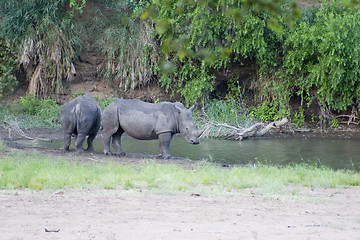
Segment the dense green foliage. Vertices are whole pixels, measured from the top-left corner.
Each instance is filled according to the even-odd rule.
[[[163,44],[161,48],[167,60],[163,62],[163,75],[159,80],[167,89],[172,88],[173,91],[180,92],[185,99],[186,104],[190,104],[199,99],[206,99],[210,92],[214,90],[215,76],[214,71],[232,71],[231,66],[236,65],[240,67],[249,62],[257,64],[263,73],[267,67],[271,68],[276,66],[277,48],[282,38],[267,26],[267,22],[273,18],[270,13],[264,12],[244,15],[240,20],[237,14],[230,14],[230,9],[239,9],[244,12],[242,1],[231,1],[225,0],[216,2],[206,1],[185,2],[180,0],[171,2],[171,7],[159,1],[152,1],[160,13],[154,20],[159,24],[165,24],[164,31],[158,30],[158,37]],[[229,75],[228,80],[234,77],[237,72],[233,72]]]
[[[47,98],[43,98],[39,99],[33,95],[28,95],[25,97],[20,97],[20,101],[10,104],[6,106],[0,106],[0,122],[2,122],[6,125],[0,125],[1,126],[7,128],[11,128],[13,124],[22,129],[41,128],[53,128],[57,129],[60,128],[60,114],[60,107],[54,99]],[[102,98],[96,98],[102,110],[117,98],[111,97],[106,99]],[[73,96],[72,96],[70,100],[83,94],[84,93],[79,93]]]
[[[130,17],[142,6],[142,2],[136,3],[131,1],[102,0],[101,2],[111,11],[105,12],[101,12],[100,17],[91,20],[92,26],[90,26],[91,37],[97,50],[102,53],[105,57],[102,70],[102,76],[113,86],[124,91],[145,85],[149,83],[157,72],[158,53],[156,44],[152,37],[152,32],[153,28],[150,22],[141,21],[137,18]]]
[[[284,76],[282,76],[283,84],[301,96],[304,101],[309,102],[313,100],[318,100],[322,106],[327,106],[331,109],[336,111],[343,110],[353,107],[358,107],[358,97],[360,93],[360,22],[358,21],[360,17],[360,12],[359,8],[350,9],[338,4],[326,4],[321,8],[306,12],[295,30],[290,33],[284,44],[284,61],[283,68]]]
[[[38,1],[26,0],[20,1],[1,1],[0,6],[2,10],[0,13],[0,36],[10,42],[19,59],[18,65],[26,72],[29,83],[29,92],[33,94],[46,96],[54,92],[61,93],[64,80],[71,80],[75,71],[73,60],[75,56],[75,48],[78,44],[78,39],[75,33],[71,16],[65,9],[65,0],[42,0]]]
[[[42,119],[54,119],[59,118],[59,108],[60,108],[58,104],[56,104],[55,100],[51,99],[39,99],[37,98],[33,95],[29,95],[26,97],[21,97],[20,99],[21,107],[24,112],[29,115],[38,116]]]
[[[358,1],[338,1],[326,0],[300,11],[292,1],[242,0],[199,1],[187,0],[146,0],[136,1],[96,0],[89,9],[87,0],[75,1],[56,0],[46,1],[1,1],[0,6],[0,37],[6,40],[18,60],[18,69],[24,69],[29,82],[29,92],[38,95],[62,92],[63,81],[70,81],[75,71],[73,62],[82,47],[100,53],[105,57],[101,63],[102,75],[116,90],[125,90],[150,84],[160,84],[173,96],[180,94],[187,106],[201,100],[205,103],[214,98],[241,99],[256,106],[249,113],[260,121],[269,121],[287,117],[293,119],[299,127],[304,121],[304,114],[310,105],[320,108],[313,119],[322,119],[323,109],[335,113],[348,110],[358,109],[358,96],[360,92],[359,76],[360,34]],[[6,68],[0,70],[8,76],[0,81],[0,89],[11,89],[13,81],[12,72],[15,63],[8,58]],[[300,99],[300,108],[291,109],[291,103]],[[225,87],[217,88],[220,83]]]
[[[14,75],[14,72],[16,60],[15,60],[13,55],[9,48],[3,39],[0,39],[0,99],[2,99],[6,97],[12,92],[17,81]]]
[[[86,162],[76,161],[76,157],[72,157],[70,162],[63,158],[53,159],[36,154],[26,155],[21,152],[16,154],[6,153],[6,149],[0,160],[0,170],[2,174],[0,180],[0,189],[10,189],[27,188],[39,190],[44,189],[77,188],[97,187],[107,189],[144,189],[154,191],[167,192],[190,191],[213,192],[217,193],[235,191],[239,189],[256,187],[269,192],[279,192],[288,185],[297,186],[332,188],[348,186],[360,186],[360,174],[352,171],[334,170],[305,165],[281,167],[259,165],[255,168],[251,166],[235,166],[229,169],[224,169],[210,163],[202,162],[195,164],[190,168],[172,164],[159,164],[149,160],[136,164],[121,164],[110,161]]]
[[[262,121],[275,120],[284,117],[293,117],[299,126],[304,120],[304,108],[314,102],[321,108],[325,108],[331,111],[340,111],[358,107],[357,96],[359,92],[359,34],[359,8],[356,0],[350,4],[346,2],[322,1],[322,5],[315,5],[302,11],[301,17],[295,22],[288,22],[299,10],[285,2],[275,11],[261,10],[247,7],[246,1],[168,1],[164,4],[157,1],[153,1],[149,13],[156,12],[153,17],[157,25],[157,32],[162,44],[162,50],[166,56],[163,66],[164,74],[159,80],[164,86],[182,94],[188,104],[200,99],[206,99],[214,88],[216,72],[228,72],[227,82],[235,82],[243,89],[248,87],[255,95],[254,99],[260,103],[259,109],[252,109],[252,115]],[[258,74],[249,87],[240,78],[236,79],[237,69],[247,64],[254,65]],[[290,103],[300,95],[302,108],[290,110]],[[236,8],[241,12],[234,12]]]
[[[33,95],[29,95],[25,97],[21,97],[19,103],[14,103],[10,105],[0,107],[0,120],[4,125],[1,127],[9,128],[18,127],[22,129],[37,128],[60,128],[59,115],[60,111],[60,107],[54,99],[39,99]]]
[[[207,103],[202,110],[202,112],[199,117],[200,119],[197,121],[204,121],[204,123],[209,122],[215,122],[226,123],[233,126],[241,126],[246,127],[252,120],[248,117],[248,113],[246,108],[241,100],[229,99],[227,100],[223,100],[219,101],[215,100]]]

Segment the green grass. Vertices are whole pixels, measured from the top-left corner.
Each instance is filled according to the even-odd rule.
[[[242,126],[246,127],[252,123],[248,114],[248,111],[244,104],[241,100],[237,100],[230,98],[226,100],[214,100],[209,102],[205,104],[204,108],[199,120],[202,120],[206,122],[210,121],[213,122],[226,123],[233,126]]]
[[[0,153],[5,152],[6,148],[6,147],[5,143],[1,140],[0,141]]]
[[[18,102],[0,106],[0,123],[2,122],[5,128],[8,128],[16,126],[22,129],[39,128],[51,128],[60,129],[60,124],[59,119],[60,107],[54,99],[40,99],[32,95],[28,95],[25,97],[20,97],[20,101]]]
[[[240,127],[246,128],[250,126],[253,122],[253,118],[249,116],[248,110],[242,100],[235,100],[234,98],[230,98],[225,100],[214,100],[209,102],[205,104],[202,110],[196,113],[195,117],[195,121],[199,126],[201,128],[210,122],[211,123],[215,123],[226,124],[235,127],[242,128]],[[215,126],[211,126],[213,127],[206,133],[206,137],[217,138],[224,136],[232,132],[231,129]]]
[[[194,165],[190,168],[172,164],[159,164],[151,160],[145,160],[139,164],[131,163],[124,164],[112,161],[96,162],[80,162],[75,159],[69,161],[63,158],[55,159],[34,154],[28,155],[21,153],[12,154],[6,152],[0,159],[0,189],[9,189],[28,188],[37,190],[46,189],[75,188],[87,188],[92,187],[106,189],[138,189],[159,192],[175,192],[182,191],[215,192],[234,191],[246,188],[260,188],[272,192],[277,192],[290,185],[317,188],[331,188],[355,186],[360,186],[360,173],[349,171],[336,171],[304,165],[299,165],[280,168],[262,165],[255,168],[251,166],[239,166],[231,168],[221,168],[214,164],[203,162]]]
[[[60,120],[60,112],[61,106],[56,103],[55,99],[44,99],[38,98],[33,95],[28,95],[24,97],[21,97],[19,102],[13,103],[6,105],[0,105],[0,127],[10,128],[14,127],[18,127],[21,129],[45,128],[61,129]],[[96,98],[102,110],[117,98],[113,97],[110,97],[108,98]],[[79,96],[85,94],[80,92],[75,94],[68,100],[71,100]]]

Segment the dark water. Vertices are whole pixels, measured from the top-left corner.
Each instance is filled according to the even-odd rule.
[[[255,164],[263,163],[284,166],[299,163],[314,164],[318,166],[325,166],[334,169],[347,169],[360,171],[360,140],[356,139],[336,139],[314,138],[286,138],[256,139],[240,141],[221,140],[211,139],[201,139],[200,145],[191,145],[183,138],[179,136],[175,136],[171,142],[170,151],[172,156],[182,158],[186,158],[194,160],[199,160],[206,159],[217,163],[234,165],[237,164]],[[148,155],[152,157],[158,153],[158,140],[144,141],[138,140],[128,137],[123,137],[122,141],[123,151],[127,153],[135,153]],[[61,148],[63,144],[63,140],[56,140],[51,143],[43,142],[40,144],[46,147],[57,148]],[[95,146],[98,152],[102,152],[104,150],[100,139],[95,139]],[[74,140],[72,138],[72,149]]]

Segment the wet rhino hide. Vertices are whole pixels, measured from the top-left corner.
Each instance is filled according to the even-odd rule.
[[[198,144],[200,141],[199,136],[201,135],[193,121],[192,116],[192,111],[196,110],[196,105],[188,109],[178,102],[174,103],[169,102],[151,103],[147,103],[139,100],[131,99],[118,99],[113,102],[104,110],[102,119],[103,129],[104,154],[112,154],[110,151],[110,143],[112,137],[112,143],[117,155],[125,155],[121,148],[121,135],[125,132],[132,137],[141,140],[159,139],[159,157],[166,158],[170,157],[169,145],[173,135],[179,133],[191,144]]]
[[[76,140],[75,141],[75,147],[78,153],[84,151],[83,146],[83,142],[87,135],[88,137],[87,141],[88,145],[87,150],[91,151],[95,151],[93,144],[93,140],[94,140],[100,128],[101,124],[101,111],[100,107],[94,98],[89,94],[85,94],[74,99],[64,104],[61,109],[60,114],[60,120],[64,134],[64,143],[63,150],[65,151],[69,150],[69,148],[71,141],[71,136],[74,135]]]

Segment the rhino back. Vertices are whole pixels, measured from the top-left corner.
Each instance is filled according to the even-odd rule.
[[[76,108],[75,113],[77,121],[77,125],[78,131],[82,131],[85,133],[93,133],[91,134],[97,133],[100,128],[101,124],[101,112],[100,107],[96,104],[92,102],[89,102],[85,101],[80,103],[76,106]]]
[[[148,139],[156,139],[158,134],[162,132],[176,132],[176,123],[174,118],[174,114],[172,110],[172,104],[167,102],[157,103],[156,104],[143,102],[139,100],[124,99],[120,99],[117,103],[119,123],[123,130],[129,135],[135,138],[147,140]]]
[[[78,97],[64,104],[60,112],[60,121],[64,129],[64,130],[71,131],[82,132],[87,134],[92,133],[97,133],[100,127],[101,123],[101,110],[98,104],[94,98],[91,95],[87,94],[86,95]]]

